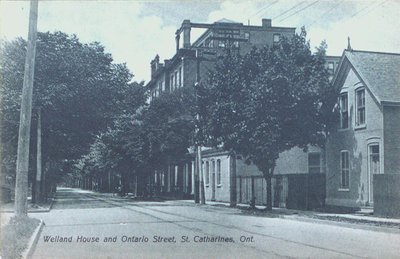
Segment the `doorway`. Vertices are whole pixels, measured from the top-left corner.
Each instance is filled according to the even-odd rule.
[[[373,203],[373,175],[375,174],[379,174],[381,173],[380,164],[380,147],[378,143],[373,143],[368,146],[368,178],[369,198],[368,200],[370,204]]]

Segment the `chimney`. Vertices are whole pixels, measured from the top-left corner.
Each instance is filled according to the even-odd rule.
[[[182,24],[183,36],[183,48],[190,48],[191,43],[190,42],[190,31],[191,29],[190,20],[184,20]]]
[[[272,20],[270,19],[262,19],[262,27],[272,27]]]

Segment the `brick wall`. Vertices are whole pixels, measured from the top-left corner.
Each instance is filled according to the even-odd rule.
[[[368,173],[368,145],[377,142],[382,150],[383,132],[383,116],[379,106],[369,91],[365,87],[365,99],[366,121],[365,127],[355,127],[355,108],[355,90],[363,86],[354,71],[350,70],[341,89],[348,94],[349,127],[346,129],[337,129],[329,136],[326,147],[327,169],[327,175],[326,179],[327,189],[327,198],[326,203],[330,205],[354,207],[363,206],[373,201],[372,193],[373,191],[372,180]],[[340,153],[343,149],[349,151],[350,166],[349,179],[349,189],[341,188],[341,180]],[[384,156],[381,153],[381,162]]]
[[[400,172],[400,106],[384,106],[383,110],[384,112],[384,158],[385,156],[384,163],[384,173],[396,174]]]

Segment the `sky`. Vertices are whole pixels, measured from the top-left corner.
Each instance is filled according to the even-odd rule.
[[[157,1],[143,0],[39,0],[38,31],[62,31],[69,34],[76,34],[81,41],[86,43],[97,41],[105,46],[106,52],[111,53],[116,63],[126,63],[133,74],[136,81],[148,81],[150,76],[150,61],[158,54],[162,60],[171,58],[175,52],[175,33],[184,19],[189,19],[193,22],[214,22],[223,18],[253,25],[261,25],[261,18],[271,18],[273,26],[300,28],[304,25],[313,50],[324,39],[328,45],[328,55],[340,55],[347,46],[347,37],[351,38],[352,49],[400,53],[400,18],[400,0],[266,0],[262,1],[252,0],[161,0]],[[27,38],[28,30],[29,0],[0,0],[0,39],[11,40],[17,37]],[[192,29],[192,42],[202,31]]]

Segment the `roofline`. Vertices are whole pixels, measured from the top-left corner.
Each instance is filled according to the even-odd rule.
[[[343,50],[342,55],[341,54],[338,66],[339,68],[336,72],[332,80],[332,86],[334,86],[335,85],[340,73],[343,68],[343,63],[346,57],[345,54],[345,50]]]
[[[340,58],[343,56],[337,56],[327,55],[324,57],[329,58]]]
[[[343,53],[341,60],[339,64],[339,68],[340,68],[335,75],[334,79],[333,79],[332,83],[333,87],[336,84],[339,77],[339,74],[341,74],[344,68],[343,63],[347,60],[349,64],[349,65],[356,75],[364,85],[364,86],[370,93],[372,97],[377,104],[381,106],[400,106],[400,102],[395,101],[391,101],[381,100],[376,95],[370,88],[370,83],[362,73],[362,72],[357,70],[354,66],[353,64],[350,56],[346,55],[346,53],[357,52],[369,53],[380,54],[396,55],[400,55],[400,53],[387,53],[383,52],[363,51],[357,51],[351,50],[353,51],[344,50]]]
[[[362,50],[352,50],[349,52],[358,52],[367,53],[378,54],[393,55],[400,55],[400,53],[388,52],[371,51]],[[343,51],[347,51],[349,50],[345,50]]]
[[[266,28],[269,29],[275,30],[274,29],[291,31],[294,30],[295,32],[296,28],[297,27],[276,27],[278,26],[265,27],[261,25],[244,25],[241,23],[214,23],[209,25],[212,25],[206,29],[206,31],[201,34],[191,45],[191,48],[203,39],[207,33],[211,32],[212,29],[221,25],[219,24],[223,24],[224,25],[220,27],[227,27],[230,25],[234,25],[231,27],[240,27],[240,29],[244,29],[244,30],[248,28],[253,29],[259,29],[257,30],[266,29]]]

